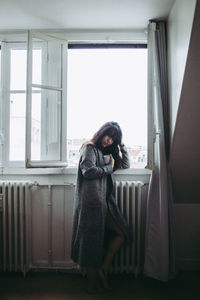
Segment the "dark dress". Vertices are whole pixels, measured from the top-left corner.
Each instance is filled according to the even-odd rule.
[[[118,225],[125,235],[127,241],[130,241],[130,235],[127,223],[117,207],[113,193],[113,171],[112,167],[105,158],[104,154],[92,143],[88,143],[82,150],[79,162],[77,178],[77,183],[75,193],[75,200],[73,221],[71,258],[82,267],[100,267],[103,262],[103,257],[105,238],[105,224],[107,211],[108,209],[117,225]],[[129,168],[130,166],[128,154],[125,146],[121,146],[122,158],[121,168]]]

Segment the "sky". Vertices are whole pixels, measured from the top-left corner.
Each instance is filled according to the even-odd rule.
[[[119,123],[122,129],[124,143],[128,146],[141,145],[146,147],[147,141],[147,49],[80,49],[72,49],[68,51],[68,97],[67,126],[68,138],[83,138],[90,139],[97,130],[107,121],[115,121]]]

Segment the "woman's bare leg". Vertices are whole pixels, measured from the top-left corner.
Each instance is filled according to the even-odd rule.
[[[106,218],[106,228],[113,232],[114,234],[114,236],[110,242],[110,243],[106,251],[104,261],[102,267],[98,269],[98,274],[100,278],[103,285],[104,289],[109,290],[111,289],[109,285],[107,280],[106,275],[107,274],[111,263],[114,257],[114,256],[122,245],[124,243],[125,237],[123,233],[116,223],[114,221],[112,216],[108,210]]]
[[[103,291],[100,287],[98,283],[98,272],[97,274],[98,269],[97,268],[89,267],[91,268],[87,268],[87,288],[88,292],[92,294],[99,293]]]
[[[95,289],[96,287],[96,282],[97,278],[95,277],[97,277],[96,270],[95,268],[87,268],[87,276],[88,290],[90,291]]]
[[[110,242],[110,243],[106,252],[104,260],[102,267],[106,274],[108,272],[110,265],[114,257],[114,256],[120,248],[124,242],[125,241],[125,237],[124,234],[118,226],[114,221],[112,216],[108,210],[106,218],[106,228],[113,232],[115,235]]]

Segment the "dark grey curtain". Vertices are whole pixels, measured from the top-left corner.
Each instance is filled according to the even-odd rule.
[[[166,281],[173,277],[175,273],[175,244],[174,237],[173,214],[173,203],[170,177],[168,165],[169,149],[169,127],[168,104],[167,64],[166,30],[166,26],[164,22],[150,22],[148,29],[148,46],[150,55],[149,57],[148,100],[150,103],[153,114],[154,139],[153,146],[153,160],[152,173],[149,186],[147,205],[147,219],[146,234],[145,255],[144,272],[146,275],[162,281]]]
[[[162,21],[158,22],[156,22],[156,32],[155,30],[156,38],[157,49],[158,67],[160,83],[160,89],[162,105],[163,117],[164,130],[165,142],[165,146],[167,161],[169,158],[170,139],[169,136],[169,110],[168,89],[168,81],[167,60],[167,45],[166,26],[166,22]]]

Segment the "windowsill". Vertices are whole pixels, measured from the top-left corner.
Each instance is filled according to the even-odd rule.
[[[2,175],[55,175],[53,174],[62,175],[76,175],[77,172],[77,168],[33,168],[29,169],[21,168],[3,168],[1,174]],[[114,174],[119,175],[123,174],[126,175],[150,175],[152,171],[148,169],[140,169],[134,168],[131,168],[127,169],[123,169],[115,171]]]

